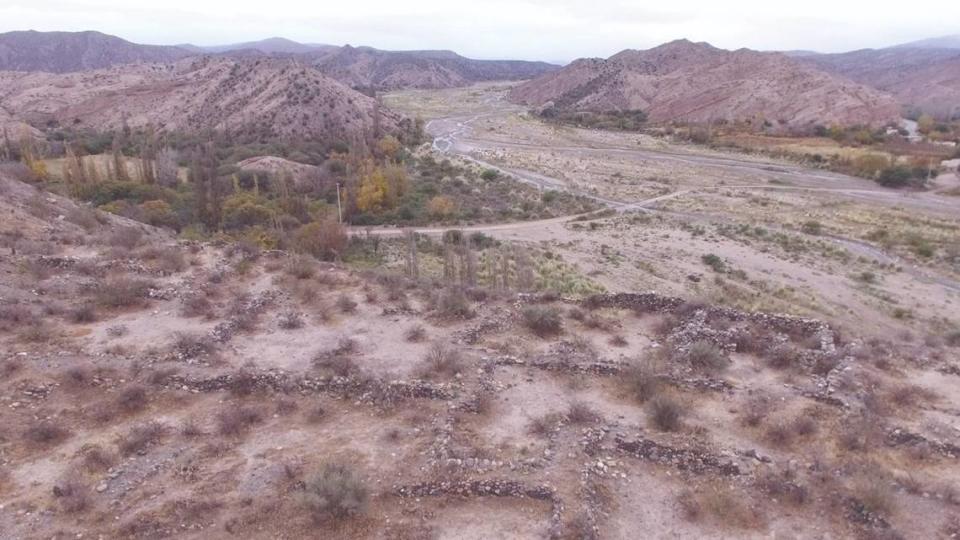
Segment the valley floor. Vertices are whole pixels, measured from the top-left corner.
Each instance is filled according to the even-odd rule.
[[[0,175],[0,538],[365,538],[381,540],[523,538],[956,538],[960,533],[960,327],[957,198],[938,193],[893,193],[860,180],[753,157],[719,153],[631,134],[584,131],[545,125],[502,101],[502,84],[465,89],[389,95],[389,106],[428,118],[440,157],[501,169],[523,181],[591,196],[610,208],[583,216],[473,227],[494,238],[481,253],[422,241],[416,276],[403,274],[405,244],[394,227],[353,230],[373,253],[363,269],[240,244],[184,241],[165,231],[96,210]]]

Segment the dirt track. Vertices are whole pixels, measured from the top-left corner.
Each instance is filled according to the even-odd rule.
[[[524,109],[503,101],[503,93],[480,90],[473,101],[456,97],[445,104],[454,108],[438,112],[425,126],[434,139],[432,147],[436,153],[451,155],[484,168],[493,169],[544,190],[562,190],[591,199],[621,213],[638,211],[677,218],[688,224],[736,223],[738,219],[709,204],[689,210],[669,203],[707,199],[721,191],[801,197],[812,208],[842,200],[855,204],[952,217],[960,215],[960,199],[931,192],[907,192],[882,188],[867,180],[752,155],[722,153],[693,146],[634,140],[627,135],[578,129],[558,128],[524,118]],[[647,191],[647,196],[629,198],[629,192],[619,192],[589,176],[589,167],[614,161],[634,166],[637,171],[649,170],[652,164],[664,171],[683,170],[679,181],[658,192]],[[860,238],[834,232],[821,238],[859,257],[900,268],[916,282],[960,293],[960,282],[931,269],[919,267]],[[470,232],[482,232],[515,240],[569,239],[567,223],[578,216],[568,216],[538,221],[467,226],[460,229]],[[586,164],[586,174],[556,164],[552,167],[535,167],[543,155],[546,161],[562,159],[567,164]],[[396,228],[355,229],[354,234],[399,235],[404,231]],[[450,227],[415,227],[420,234],[439,235]],[[769,230],[787,233],[791,231],[767,222]],[[422,101],[437,104],[437,95]],[[565,178],[554,176],[550,171],[560,171]]]

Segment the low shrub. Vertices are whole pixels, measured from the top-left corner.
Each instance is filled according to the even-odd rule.
[[[95,306],[91,303],[84,303],[72,309],[69,313],[69,317],[72,322],[76,324],[82,324],[94,322],[96,321],[96,315]]]
[[[126,456],[134,454],[144,454],[147,448],[156,444],[163,438],[167,431],[167,426],[157,421],[152,421],[135,426],[125,435],[120,438],[117,443],[119,449],[122,454]]]
[[[407,342],[415,343],[422,342],[426,337],[426,329],[421,325],[417,324],[412,326],[405,331],[405,338]]]
[[[52,491],[54,496],[61,508],[66,513],[78,513],[86,510],[90,507],[91,499],[89,487],[82,481],[79,474],[68,473],[65,477],[55,483]]]
[[[435,308],[438,315],[442,318],[448,320],[469,319],[475,315],[465,292],[458,288],[450,288],[440,293],[435,303]]]
[[[729,366],[730,361],[725,352],[711,342],[705,341],[697,341],[692,344],[686,354],[686,358],[692,368],[703,372],[714,373],[722,371]]]
[[[577,401],[570,404],[566,416],[567,421],[576,425],[590,424],[600,420],[600,415],[584,402]]]
[[[51,421],[46,420],[39,421],[29,426],[23,433],[23,438],[28,442],[36,445],[45,446],[51,446],[61,443],[69,437],[70,432],[58,423]]]
[[[662,431],[676,431],[681,426],[683,413],[683,406],[675,399],[669,396],[664,395],[660,395],[651,400],[647,408],[647,416],[651,423],[658,429]]]
[[[252,426],[262,421],[262,414],[257,410],[250,407],[237,407],[233,406],[225,409],[219,412],[216,418],[217,427],[220,434],[226,436],[237,436],[243,434]]]
[[[441,342],[437,342],[432,345],[429,350],[424,361],[424,365],[421,371],[423,376],[429,378],[433,377],[452,376],[463,371],[464,367],[460,351]]]
[[[307,480],[303,500],[305,506],[315,524],[321,524],[330,520],[340,520],[362,514],[367,508],[369,493],[365,484],[355,472],[346,465],[329,463],[323,466],[321,471]]]
[[[352,299],[349,295],[345,294],[341,294],[337,299],[336,304],[337,308],[344,314],[351,314],[355,312],[358,306],[357,302]]]
[[[642,403],[647,401],[654,397],[658,392],[661,385],[661,375],[649,364],[635,364],[625,369],[622,375],[622,380],[627,389],[628,394],[637,401]]]
[[[525,326],[540,337],[546,337],[556,335],[562,332],[562,321],[559,309],[551,306],[531,306],[523,309],[523,319]]]
[[[287,263],[286,272],[297,279],[303,280],[312,278],[316,273],[316,266],[315,262],[312,258],[305,256],[295,256]]]
[[[304,324],[302,316],[300,313],[293,311],[288,311],[281,314],[279,320],[278,324],[281,329],[291,330],[301,328]]]
[[[148,297],[150,289],[155,285],[149,281],[124,277],[110,279],[97,290],[96,297],[97,303],[102,306],[112,308],[130,307],[142,305]]]
[[[146,408],[148,401],[148,396],[146,387],[139,385],[134,385],[123,389],[117,397],[115,403],[118,409],[123,412],[128,414],[138,412]]]

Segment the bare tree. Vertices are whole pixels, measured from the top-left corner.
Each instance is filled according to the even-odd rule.
[[[123,140],[119,134],[114,137],[112,144],[112,155],[114,180],[122,182],[126,182],[130,181],[130,177],[126,167],[126,163],[125,158],[122,152]]]
[[[406,256],[407,270],[407,275],[412,278],[415,279],[419,278],[419,264],[417,247],[416,232],[409,230],[406,232],[407,250]]]
[[[158,183],[163,186],[172,188],[177,186],[179,182],[179,153],[174,149],[166,147],[159,151],[156,157],[156,178]]]

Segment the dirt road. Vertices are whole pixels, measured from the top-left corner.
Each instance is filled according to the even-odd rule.
[[[717,189],[717,186],[689,187],[637,201],[617,200],[573,188],[564,181],[537,172],[499,165],[476,157],[473,153],[485,149],[520,148],[535,150],[590,154],[619,154],[642,160],[654,160],[696,165],[700,167],[743,171],[755,176],[762,176],[776,183],[723,185],[724,189],[768,191],[798,191],[827,194],[874,203],[960,214],[960,200],[931,193],[915,193],[891,190],[872,186],[864,180],[826,171],[751,158],[740,159],[735,156],[699,155],[667,150],[656,150],[618,146],[580,145],[545,146],[527,142],[514,142],[484,138],[483,131],[473,127],[479,120],[519,113],[515,106],[504,104],[491,112],[435,119],[427,123],[426,129],[434,138],[432,146],[437,153],[453,155],[484,168],[492,169],[539,188],[564,191],[587,198],[619,212],[636,211],[665,213],[699,221],[723,221],[722,216],[680,214],[655,208],[660,202]],[[857,255],[900,266],[914,278],[925,283],[935,283],[955,291],[960,291],[960,282],[928,272],[904,263],[901,259],[861,240],[836,236],[825,236],[828,240]],[[456,227],[466,232],[494,233],[538,229],[559,225],[576,219],[581,216],[564,216],[543,220]],[[400,236],[407,230],[393,227],[351,228],[352,235]],[[409,229],[421,234],[438,236],[452,227],[416,227]]]

